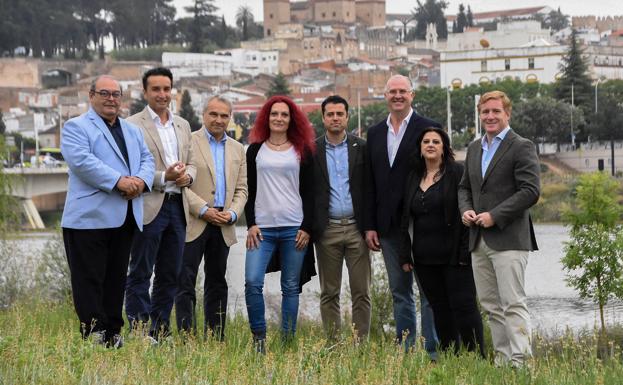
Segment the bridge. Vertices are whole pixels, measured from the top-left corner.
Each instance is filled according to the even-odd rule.
[[[10,192],[12,196],[19,198],[21,206],[32,229],[44,229],[45,227],[40,215],[32,199],[34,196],[45,195],[55,193],[66,192],[68,185],[68,167],[62,167],[52,168],[44,167],[38,168],[6,168],[2,171],[7,175],[11,176]]]

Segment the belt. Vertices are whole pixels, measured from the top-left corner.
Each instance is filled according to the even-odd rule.
[[[212,207],[215,209],[220,212],[223,211],[224,208],[222,207]]]
[[[164,194],[164,199],[165,201],[172,200],[180,200],[182,197],[182,195],[178,193],[174,193],[166,192]]]
[[[351,218],[345,218],[337,219],[329,218],[329,223],[341,225],[349,225],[357,223],[354,217],[349,217]]]

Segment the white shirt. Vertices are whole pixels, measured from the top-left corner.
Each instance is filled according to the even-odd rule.
[[[172,114],[167,110],[168,119],[163,125],[158,115],[148,106],[147,107],[148,111],[157,129],[164,151],[165,166],[167,167],[179,160],[178,149],[178,144],[173,123]],[[174,193],[181,193],[180,187],[176,186],[174,181],[166,181],[165,192]],[[165,184],[165,176],[163,172],[160,183]]]
[[[276,151],[269,148],[266,144],[262,145],[256,157],[257,183],[257,188],[255,204],[256,224],[261,228],[300,226],[303,220],[303,214],[302,199],[299,192],[300,161],[294,147],[290,147],[287,151]]]
[[[404,134],[409,123],[410,119],[414,112],[411,107],[409,114],[404,118],[399,127],[398,133],[396,134],[391,123],[391,113],[388,117],[386,122],[388,127],[387,136],[387,152],[388,154],[390,167],[392,166],[394,161],[401,142],[404,136]]]

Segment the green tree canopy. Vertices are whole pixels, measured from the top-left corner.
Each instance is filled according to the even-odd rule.
[[[202,125],[193,108],[191,102],[191,97],[188,90],[184,90],[182,95],[181,106],[179,113],[180,116],[188,121],[190,125],[192,131],[196,131],[200,129]]]
[[[267,92],[266,93],[266,97],[270,97],[276,95],[290,95],[291,91],[289,85],[285,76],[283,73],[279,72],[273,79],[270,84]]]
[[[577,31],[573,30],[570,37],[569,48],[566,54],[564,55],[560,64],[560,68],[562,75],[555,85],[555,98],[580,107],[587,115],[592,109],[592,102],[593,98],[592,81],[589,75],[588,66],[583,55],[583,51],[577,38]]]
[[[415,37],[418,39],[425,39],[427,25],[433,22],[436,26],[436,30],[439,38],[443,39],[447,38],[447,24],[444,11],[447,7],[448,3],[442,0],[425,0],[424,5],[420,0],[416,0],[418,5],[412,12],[417,23],[415,30]]]
[[[571,226],[570,236],[571,240],[565,244],[565,255],[561,261],[566,272],[567,282],[579,292],[581,298],[588,298],[599,304],[601,329],[605,334],[604,308],[610,298],[615,297],[623,298],[623,228],[617,223],[623,210],[619,201],[620,184],[607,174],[600,172],[590,174],[584,174],[580,176],[576,191],[574,205],[565,212],[564,217],[567,224]]]
[[[548,97],[536,97],[528,99],[522,100],[514,106],[511,119],[511,126],[519,134],[530,139],[536,143],[552,142],[557,144],[558,150],[561,143],[569,143],[571,140],[571,115],[573,114],[574,125],[584,124],[584,116],[582,110],[577,107],[573,107],[568,103]]]

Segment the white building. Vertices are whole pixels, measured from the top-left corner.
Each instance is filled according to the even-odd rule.
[[[449,33],[445,50],[449,51],[470,50],[485,48],[503,48],[518,47],[533,42],[537,42],[544,41],[550,44],[556,44],[549,39],[551,34],[549,29],[542,29],[540,21],[532,20],[524,20],[520,21],[502,22],[497,23],[497,30],[493,31],[486,31],[482,28],[471,28],[464,32],[460,33]]]
[[[440,53],[441,87],[451,86],[460,87],[466,85],[492,82],[509,78],[532,82],[549,83],[553,82],[560,71],[559,64],[567,49],[566,46],[553,45],[555,46],[536,46],[496,49],[483,49],[464,51],[449,51]]]
[[[176,80],[185,77],[203,76],[210,77],[230,77],[234,71],[254,76],[260,73],[267,73],[276,74],[278,71],[278,64],[279,56],[278,51],[262,51],[239,48],[239,49],[224,50],[218,51],[214,54],[194,53],[163,52],[162,58],[162,62],[165,67],[171,68]]]
[[[587,55],[589,66],[594,78],[599,79],[623,79],[623,46],[588,46],[583,54]]]

